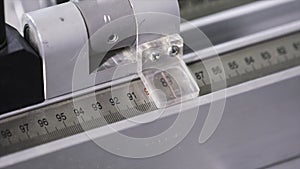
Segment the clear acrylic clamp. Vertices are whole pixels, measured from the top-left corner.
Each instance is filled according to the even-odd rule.
[[[138,74],[148,91],[151,97],[155,103],[158,108],[162,108],[181,103],[199,96],[198,95],[200,90],[196,82],[188,68],[182,58],[183,54],[183,40],[180,35],[177,34],[173,35],[169,35],[156,40],[145,43],[138,46],[137,59]]]

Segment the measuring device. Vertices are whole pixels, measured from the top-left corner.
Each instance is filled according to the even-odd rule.
[[[35,108],[19,114],[0,119],[0,156],[3,156],[70,136],[78,134],[90,129],[93,129],[156,110],[158,109],[157,104],[153,101],[147,88],[139,78],[119,85],[97,90],[96,92],[72,98]],[[208,94],[212,92],[212,85],[226,81],[227,87],[233,86],[298,66],[300,65],[300,33],[298,32],[260,43],[223,54],[219,57],[213,57],[188,63],[188,67],[192,75],[200,89],[199,97]],[[169,88],[174,82],[167,76],[164,75],[154,78],[154,83],[162,88]],[[220,58],[221,63],[215,61]],[[216,90],[224,89],[223,87]]]

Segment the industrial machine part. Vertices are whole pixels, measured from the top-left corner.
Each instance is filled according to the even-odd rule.
[[[299,85],[300,43],[299,2],[257,2],[248,6],[218,14],[194,21],[193,25],[198,26],[211,40],[220,56],[203,44],[203,39],[196,39],[195,28],[186,23],[181,24],[181,36],[171,33],[161,37],[148,36],[142,44],[138,44],[136,50],[121,47],[112,48],[118,55],[111,56],[111,59],[131,58],[117,72],[127,72],[114,78],[110,71],[116,71],[109,60],[100,67],[98,75],[105,79],[93,87],[84,89],[79,85],[76,92],[49,99],[42,103],[9,113],[0,116],[0,142],[1,148],[0,167],[11,169],[48,167],[49,162],[53,168],[70,168],[77,166],[84,168],[178,168],[263,168],[274,168],[282,166],[292,167],[289,162],[297,161],[300,153],[299,144]],[[171,126],[182,113],[196,118],[186,120],[179,125],[184,128],[194,125],[186,136],[181,130],[162,138],[154,139],[143,146],[138,144],[131,145],[116,139],[119,132],[129,136],[140,138],[152,136]],[[125,158],[111,154],[106,150],[116,150],[112,153],[127,151],[127,156],[139,154],[137,147],[143,150],[154,149],[150,146],[172,145],[175,138],[182,138],[178,145],[167,151],[151,158],[137,159]],[[213,136],[205,134],[207,119],[213,115],[208,113],[214,103],[223,103],[226,95],[226,103],[222,121]],[[166,69],[178,67],[183,78],[188,80],[178,82],[178,73],[171,72],[170,76],[162,69],[156,72],[148,69],[149,67],[158,70],[165,63]],[[193,89],[188,91],[193,97],[179,101],[173,98],[183,98],[182,92],[176,93],[173,87]],[[31,30],[26,27],[26,37],[32,42],[39,41]],[[170,102],[166,102],[163,98],[153,94],[153,86],[163,92]],[[112,149],[100,148],[104,140],[113,143]],[[136,68],[141,68],[140,74],[134,75]],[[160,117],[161,108],[166,106],[164,114]],[[113,77],[113,81],[109,82],[106,77]],[[147,124],[135,124],[136,120]],[[190,46],[184,48],[183,41]],[[191,87],[195,81],[197,88]],[[151,65],[137,63],[142,61]],[[194,98],[195,90],[199,95]],[[84,31],[89,32],[86,25]],[[69,3],[69,9],[74,10]],[[168,62],[173,60],[175,64]]]
[[[92,1],[88,1],[70,2],[26,14],[24,20],[25,36],[40,55],[45,63],[44,68],[45,98],[48,99],[67,94],[72,92],[72,80],[76,64],[81,64],[83,71],[80,78],[84,83],[98,74],[97,69],[111,56],[106,54],[110,51],[133,46],[136,42],[137,34],[139,37],[139,44],[153,40],[163,35],[167,35],[178,34],[180,23],[178,2],[176,0],[154,1],[138,1],[134,0],[128,1],[121,0],[107,1]],[[85,63],[76,63],[80,51],[88,41],[89,55]],[[81,90],[88,87],[108,81],[110,77],[103,77],[99,80],[96,79],[94,84],[83,83],[74,90]],[[150,35],[149,34],[153,32],[157,34]],[[53,23],[50,26],[49,22]],[[88,67],[83,66],[88,65]]]
[[[55,5],[57,4],[56,0],[30,0],[26,1],[20,0],[4,0],[4,3],[6,8],[5,12],[6,18],[6,23],[7,23],[19,31],[21,35],[23,35],[22,18],[24,14],[29,12]]]

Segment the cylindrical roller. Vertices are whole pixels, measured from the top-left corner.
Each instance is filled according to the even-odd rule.
[[[82,14],[83,18],[85,21],[88,32],[89,38],[89,60],[90,72],[96,71],[98,67],[104,63],[109,59],[111,55],[106,55],[107,52],[119,49],[126,47],[131,46],[135,43],[136,39],[136,22],[133,10],[131,5],[128,0],[86,0],[82,1],[74,2]]]
[[[63,4],[43,9],[26,14],[23,19],[24,31],[25,37],[36,50],[43,59],[44,71],[44,76],[45,94],[46,98],[52,98],[70,92],[72,87],[70,80],[72,77],[74,66],[75,58],[88,39],[88,36],[86,26],[81,14],[76,5],[72,3],[65,3]]]
[[[89,36],[89,37],[96,36],[90,40],[90,45],[92,50],[96,52],[103,52],[105,53],[111,50],[119,49],[125,47],[131,46],[135,41],[135,37],[128,37],[128,35],[136,35],[136,23],[132,7],[128,0],[89,0],[85,1],[75,2],[75,3],[81,12],[86,24]]]
[[[23,19],[24,31],[25,38],[27,39],[42,57],[46,57],[51,56],[58,54],[64,56],[75,55],[74,51],[78,51],[83,45],[86,41],[88,37],[86,28],[85,23],[80,12],[77,8],[73,3],[67,3],[59,5],[39,10],[25,14]]]

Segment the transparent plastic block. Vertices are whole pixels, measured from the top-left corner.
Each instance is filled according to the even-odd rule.
[[[158,108],[162,108],[170,106],[175,104],[179,104],[183,102],[194,98],[198,96],[200,90],[196,82],[192,76],[186,64],[182,59],[183,51],[183,40],[180,35],[175,35],[167,36],[154,41],[149,42],[142,44],[138,46],[137,61],[138,69],[138,73],[141,79]]]

